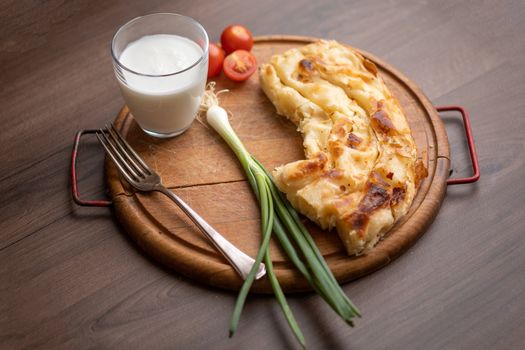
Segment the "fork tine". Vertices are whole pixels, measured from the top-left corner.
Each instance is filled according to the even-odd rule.
[[[117,167],[119,171],[126,179],[130,184],[135,184],[136,182],[126,171],[122,166],[119,161],[114,155],[112,150],[107,145],[105,140],[100,136],[100,132],[98,131],[97,130],[96,135],[101,144],[105,149],[112,160]]]
[[[109,139],[102,129],[99,129],[99,133],[96,134],[101,136],[105,142],[105,147],[108,152],[113,155],[112,159],[118,158],[118,162],[123,170],[124,173],[130,173],[136,178],[134,179],[140,180],[141,178],[122,156],[120,153]]]
[[[132,165],[135,169],[137,173],[144,177],[148,175],[148,171],[138,165],[130,154],[131,147],[128,146],[126,147],[123,146],[122,137],[119,138],[115,130],[111,128],[106,124],[106,129],[110,136],[110,138],[116,146],[120,149],[120,153],[123,157],[127,159],[127,163]]]
[[[129,144],[121,135],[119,131],[114,127],[113,123],[111,123],[111,128],[117,136],[118,139],[121,143],[133,156],[140,164],[145,170],[151,174],[154,174],[154,172],[142,159],[133,149]]]

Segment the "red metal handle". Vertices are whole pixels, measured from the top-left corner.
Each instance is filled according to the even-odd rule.
[[[87,134],[93,134],[98,130],[81,130],[76,133],[74,141],[71,158],[71,188],[72,196],[76,204],[81,206],[98,207],[109,207],[112,203],[111,201],[103,200],[84,200],[80,198],[77,182],[76,168],[76,164],[79,146],[82,135]]]
[[[469,116],[467,111],[463,107],[459,106],[440,106],[436,108],[438,112],[457,111],[461,113],[463,119],[466,137],[467,141],[474,174],[472,176],[463,178],[453,178],[447,180],[447,185],[451,185],[471,183],[478,181],[480,177],[479,163],[477,153],[475,147],[471,124]]]

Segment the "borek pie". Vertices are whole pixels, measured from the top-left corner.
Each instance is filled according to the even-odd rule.
[[[279,114],[296,124],[304,139],[303,143],[306,159],[293,162],[276,168],[273,174],[277,185],[296,209],[326,230],[335,227],[349,255],[365,253],[401,218],[406,214],[415,195],[420,177],[426,176],[426,171],[417,160],[416,148],[409,126],[397,99],[393,96],[382,80],[375,65],[352,49],[337,42],[321,40],[317,42],[273,56],[270,63],[261,65],[259,71],[261,86]]]

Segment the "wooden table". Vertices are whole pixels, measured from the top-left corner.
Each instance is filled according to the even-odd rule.
[[[215,41],[224,27],[233,22],[249,25],[255,35],[292,34],[334,38],[370,52],[387,61],[412,78],[436,105],[461,104],[470,111],[481,167],[481,179],[477,184],[449,187],[442,209],[430,229],[408,252],[378,272],[343,286],[346,292],[365,314],[354,329],[348,327],[314,294],[290,295],[289,300],[311,349],[437,349],[522,348],[525,340],[525,225],[520,220],[525,218],[525,136],[525,68],[525,3],[518,1],[485,2],[477,1],[415,2],[406,0],[338,2],[230,1],[76,1],[64,2],[1,2],[0,7],[0,170],[0,348],[147,348],[206,349],[210,348],[265,349],[298,348],[272,296],[250,296],[235,338],[228,339],[228,324],[236,294],[195,283],[161,267],[137,248],[115,221],[110,210],[76,207],[70,197],[68,167],[73,136],[78,129],[98,127],[114,118],[123,103],[111,67],[108,43],[119,26],[135,16],[155,12],[179,12],[200,20]],[[103,197],[103,153],[94,140],[84,142],[79,162],[81,194],[91,198]],[[454,177],[471,173],[461,120],[453,114],[443,114],[451,145]]]

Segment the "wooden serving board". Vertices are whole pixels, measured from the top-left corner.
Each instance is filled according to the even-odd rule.
[[[115,124],[131,144],[161,176],[164,184],[180,196],[213,226],[235,245],[252,257],[256,255],[260,240],[259,215],[257,202],[233,153],[217,134],[203,123],[195,122],[190,129],[180,136],[172,139],[157,139],[147,136],[138,126],[125,106],[115,120]],[[387,85],[399,100],[407,116],[417,145],[418,153],[428,168],[429,175],[423,182],[409,212],[368,255],[348,258],[336,232],[324,232],[305,218],[306,224],[338,281],[343,283],[370,273],[386,265],[413,244],[432,222],[443,200],[449,168],[449,147],[444,127],[435,109],[418,87],[394,68],[369,53],[361,53],[376,63]],[[105,173],[116,216],[129,235],[152,257],[189,278],[214,286],[235,290],[243,283],[227,262],[169,199],[158,193],[137,193],[120,177],[112,163],[107,160]],[[221,105],[231,112],[231,124],[249,151],[253,154],[269,169],[288,162],[304,158],[302,139],[294,125],[275,113],[275,109],[260,88],[257,73],[244,83],[233,83],[222,76],[216,79],[218,89],[229,89],[230,93],[221,94]],[[288,260],[276,241],[272,241],[270,248],[276,274],[284,290],[288,292],[310,290],[309,286]],[[287,36],[256,37],[252,52],[260,63],[267,62],[272,55],[311,42],[314,38]],[[255,282],[252,291],[265,293],[271,290],[267,278]]]

